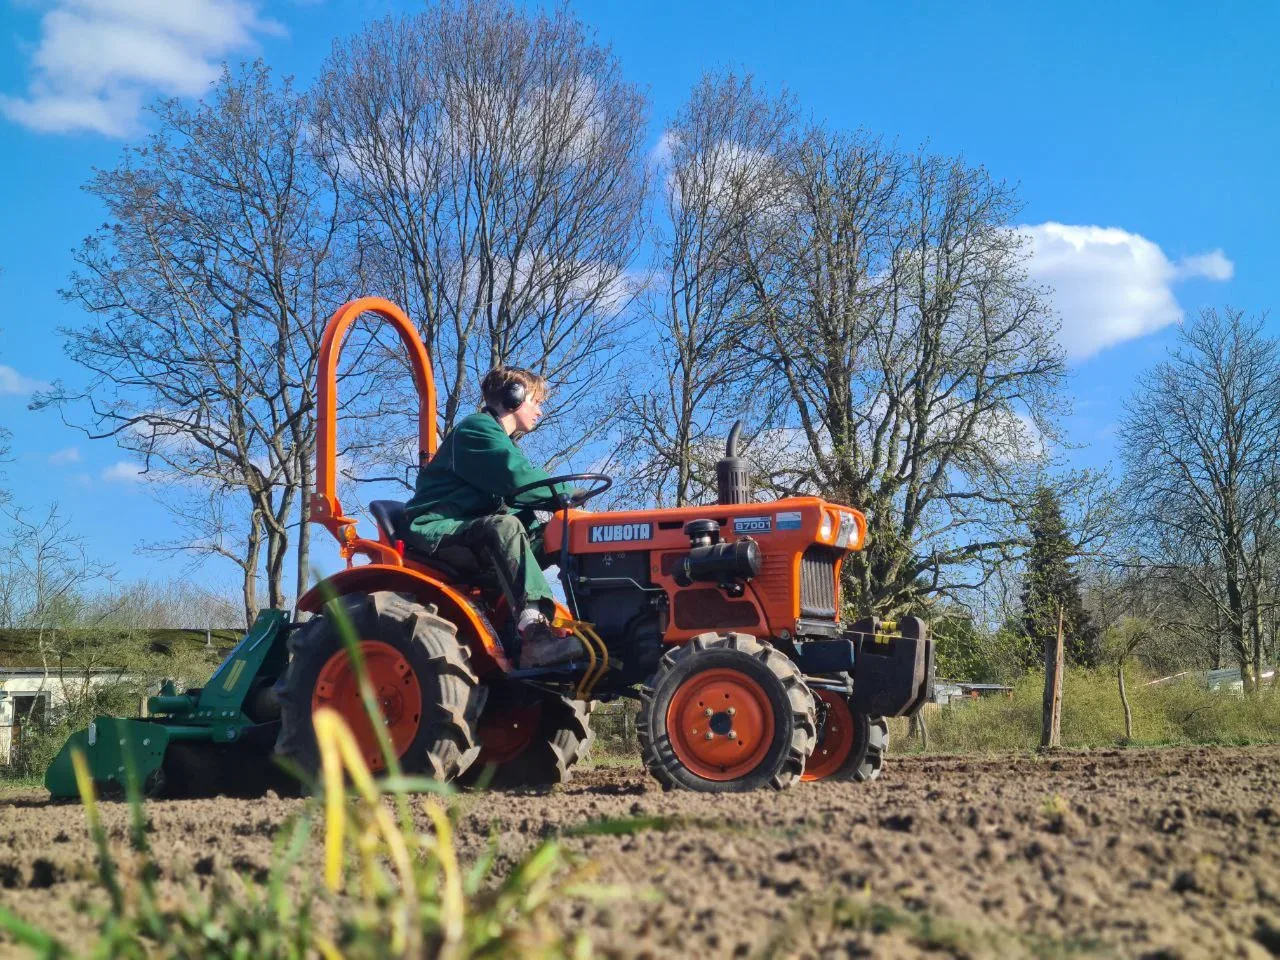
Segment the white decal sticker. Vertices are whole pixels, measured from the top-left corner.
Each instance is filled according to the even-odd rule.
[[[589,537],[589,543],[610,543],[644,541],[650,540],[652,536],[650,523],[634,523],[628,524],[597,525],[590,528]]]
[[[787,512],[778,512],[776,516],[777,530],[797,530],[802,528],[802,515],[800,511],[789,511]]]

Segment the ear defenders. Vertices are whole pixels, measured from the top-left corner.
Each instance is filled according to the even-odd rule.
[[[527,396],[525,385],[515,380],[509,380],[503,386],[499,394],[498,399],[504,411],[508,413],[516,411],[525,401]]]

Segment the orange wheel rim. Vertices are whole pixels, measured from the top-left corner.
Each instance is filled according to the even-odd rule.
[[[483,717],[478,726],[478,737],[481,743],[481,751],[476,761],[477,767],[482,769],[484,765],[505,763],[524,752],[532,742],[538,729],[542,711],[541,705],[533,704],[528,706],[503,708]]]
[[[840,769],[848,757],[853,747],[855,736],[854,718],[844,697],[832,691],[824,690],[814,690],[815,697],[828,705],[822,735],[806,765],[801,779],[807,781],[817,780],[830,776]]]
[[[397,756],[402,757],[417,736],[422,713],[422,693],[417,677],[408,661],[395,647],[380,641],[363,640],[360,645],[365,667],[381,710],[386,729]],[[385,769],[386,763],[360,693],[356,672],[347,652],[344,648],[333,654],[322,667],[313,690],[312,711],[326,706],[337,711],[350,727],[362,755],[372,771]]]
[[[768,753],[774,737],[774,718],[771,703],[762,685],[743,672],[728,667],[703,671],[689,678],[676,690],[666,713],[667,734],[676,756],[685,767],[705,780],[734,781],[756,769]]]

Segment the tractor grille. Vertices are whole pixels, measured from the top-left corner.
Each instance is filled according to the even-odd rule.
[[[800,611],[802,616],[836,620],[836,589],[835,570],[840,551],[833,548],[815,545],[808,548],[802,556],[800,566]]]

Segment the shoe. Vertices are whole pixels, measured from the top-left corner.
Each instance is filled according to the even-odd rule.
[[[574,635],[558,636],[544,619],[530,624],[521,633],[521,650],[519,662],[520,669],[528,669],[551,666],[571,661],[577,658],[585,656],[585,649],[581,641]]]

